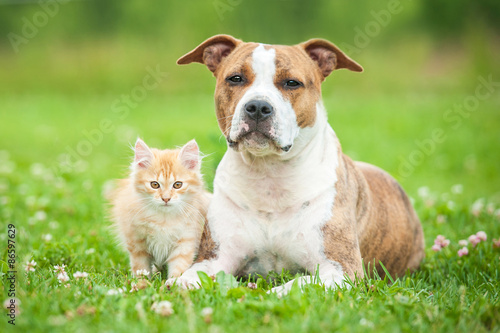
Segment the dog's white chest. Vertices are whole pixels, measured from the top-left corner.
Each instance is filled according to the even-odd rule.
[[[243,228],[241,234],[235,237],[245,237],[246,241],[241,243],[241,249],[247,254],[238,273],[243,274],[256,273],[265,274],[272,270],[278,272],[285,269],[295,272],[306,266],[306,262],[313,261],[319,262],[318,254],[322,252],[323,242],[321,228],[331,215],[331,200],[333,193],[326,193],[311,201],[304,201],[300,206],[291,208],[281,213],[258,212],[249,219],[242,219]]]

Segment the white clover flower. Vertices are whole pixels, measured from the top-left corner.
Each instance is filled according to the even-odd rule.
[[[488,203],[486,207],[486,210],[488,214],[492,215],[495,211],[495,205],[492,203]]]
[[[31,262],[27,262],[25,266],[25,268],[26,272],[34,272],[35,270],[35,268],[37,264],[34,260],[31,260]]]
[[[16,169],[16,165],[14,162],[10,161],[2,161],[4,162],[0,163],[0,174],[10,174]]]
[[[252,282],[249,282],[247,286],[249,286],[247,287],[251,289],[255,289],[257,288],[257,284]]]
[[[73,276],[76,279],[83,279],[88,277],[88,273],[84,272],[82,272],[78,271],[74,273]]]
[[[162,316],[167,317],[173,314],[174,312],[172,305],[172,303],[168,301],[163,301],[159,302],[154,302],[151,308],[152,311],[156,311],[154,312]]]
[[[435,201],[431,199],[426,199],[424,203],[427,208],[430,208],[434,206],[435,205]]]
[[[451,192],[454,194],[462,194],[463,192],[463,185],[461,184],[456,184],[451,187]]]
[[[460,240],[458,243],[460,246],[465,247],[468,245],[468,241],[466,240]]]
[[[120,288],[116,289],[112,289],[108,290],[107,294],[106,295],[110,296],[117,295],[123,293],[124,289]]]
[[[10,198],[6,196],[2,196],[1,198],[0,196],[0,204],[3,206],[5,206],[9,204],[10,200]]]
[[[213,313],[213,309],[210,307],[206,307],[202,309],[201,314],[201,315],[205,317],[207,316],[211,316]]]
[[[484,207],[484,199],[482,198],[480,198],[473,203],[471,207],[471,213],[475,216],[479,216],[481,213]]]
[[[211,323],[212,319],[213,309],[210,307],[206,307],[202,309],[201,314],[205,323]],[[238,302],[240,302],[239,300]]]
[[[81,173],[85,172],[88,168],[89,167],[89,163],[88,162],[81,159],[74,163],[74,166],[73,171],[77,173]]]
[[[137,270],[136,272],[136,276],[138,277],[145,276],[149,276],[150,272],[144,269],[145,270]]]
[[[447,219],[445,215],[440,214],[438,215],[437,215],[436,219],[437,223],[445,223]]]
[[[365,326],[371,328],[375,327],[374,326],[373,322],[370,321],[364,318],[362,318],[359,323],[360,323],[361,326]]]
[[[0,192],[5,192],[9,189],[9,185],[8,183],[4,181],[0,181]]]
[[[421,187],[417,190],[418,195],[422,198],[425,198],[429,196],[430,195],[430,191],[429,187],[425,186]]]
[[[37,198],[34,196],[27,196],[25,199],[25,205],[29,207],[33,207],[36,203]]]
[[[45,196],[44,196],[40,198],[39,197],[38,204],[43,207],[47,207],[50,203],[51,201],[49,197]]]
[[[35,213],[34,218],[39,221],[43,221],[47,219],[47,214],[43,211],[40,210]]]
[[[90,248],[84,252],[86,253],[84,254],[89,255],[95,253],[95,249],[94,248]]]
[[[65,273],[65,269],[66,267],[63,263],[62,265],[58,266],[60,265],[55,265],[54,268],[54,273],[58,274],[61,273]]]
[[[31,165],[30,170],[31,174],[34,176],[43,176],[46,172],[46,170],[43,164],[39,163],[35,163]]]
[[[69,281],[69,277],[67,273],[66,272],[62,272],[57,275],[57,279],[58,279],[60,283],[64,283]]]
[[[20,310],[19,307],[21,303],[19,299],[15,298],[8,298],[4,300],[3,304],[3,308],[9,310],[12,305],[13,303],[14,305],[14,312],[16,316],[20,314]]]
[[[51,234],[44,234],[40,237],[42,237],[42,241],[43,240],[46,242],[50,242],[52,239],[53,238]]]

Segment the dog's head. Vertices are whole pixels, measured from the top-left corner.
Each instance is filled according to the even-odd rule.
[[[321,83],[333,70],[344,68],[358,72],[362,71],[362,67],[347,56],[333,44],[325,40],[315,39],[293,46],[269,45],[254,43],[246,43],[227,35],[217,35],[208,39],[193,50],[179,59],[177,64],[187,64],[194,62],[205,64],[213,73],[217,80],[215,95],[216,112],[219,125],[229,144],[235,150],[246,150],[255,155],[278,154],[286,154],[293,146],[302,129],[314,126],[317,119],[317,105],[321,98]]]

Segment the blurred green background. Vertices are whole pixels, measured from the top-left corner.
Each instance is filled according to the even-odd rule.
[[[413,197],[422,185],[444,194],[455,184],[463,184],[465,198],[485,197],[500,204],[500,130],[500,2],[494,0],[466,1],[427,0],[405,1],[257,0],[173,1],[107,0],[52,1],[0,1],[0,143],[1,157],[0,174],[46,172],[81,185],[82,191],[96,194],[106,180],[124,176],[131,154],[129,147],[138,135],[152,146],[168,148],[181,145],[195,137],[206,155],[204,170],[210,188],[216,167],[226,148],[215,119],[213,101],[214,79],[207,69],[198,64],[182,67],[175,64],[176,59],[212,35],[225,32],[243,40],[277,44],[295,44],[314,37],[326,38],[338,45],[366,69],[362,74],[345,71],[334,72],[323,85],[323,95],[331,123],[341,141],[344,151],[353,158],[379,165],[396,177]],[[154,89],[145,89],[143,81],[155,69],[163,73]],[[494,82],[485,86],[481,78]]]

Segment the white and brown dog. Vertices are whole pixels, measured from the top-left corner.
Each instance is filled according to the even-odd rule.
[[[293,273],[302,271],[316,272],[325,286],[343,285],[346,274],[351,279],[364,276],[363,263],[375,263],[380,274],[385,275],[378,262],[382,262],[391,275],[401,275],[418,267],[424,255],[424,240],[420,222],[406,194],[395,180],[383,170],[369,164],[354,162],[342,153],[337,137],[327,121],[327,116],[321,100],[321,83],[333,70],[345,68],[359,73],[364,69],[327,40],[315,39],[293,46],[271,45],[244,42],[227,35],[218,35],[210,38],[178,60],[178,64],[203,63],[212,71],[217,80],[215,95],[216,112],[219,125],[227,140],[229,148],[218,167],[214,182],[214,194],[196,263],[176,280],[167,280],[168,285],[176,283],[186,287],[197,287],[199,282],[197,270],[212,275],[222,270],[235,275],[254,273],[265,275],[272,270],[280,272],[283,268]],[[287,293],[294,280],[274,290],[279,293]],[[311,282],[312,277],[306,276],[299,279],[299,285]]]

